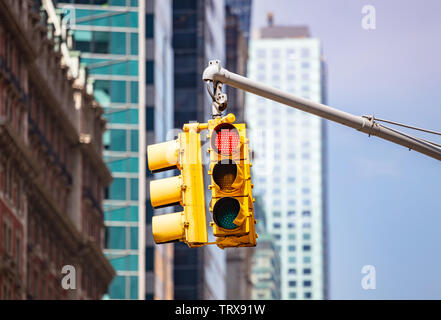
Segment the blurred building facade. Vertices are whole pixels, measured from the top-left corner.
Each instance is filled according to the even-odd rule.
[[[182,129],[183,124],[190,121],[207,122],[211,117],[211,99],[207,93],[205,84],[201,78],[202,72],[208,64],[208,60],[217,59],[225,61],[225,5],[223,0],[173,0],[173,38],[174,60],[174,126],[178,129]],[[216,246],[209,246],[193,249],[188,248],[185,244],[179,243],[175,245],[174,258],[174,299],[226,299],[226,282],[225,277],[226,269],[225,252]],[[208,226],[209,241],[214,241],[210,227]],[[210,193],[206,192],[206,203],[208,206]],[[207,180],[204,185],[209,185]],[[209,211],[207,205],[207,217]]]
[[[248,47],[247,39],[241,28],[239,16],[233,13],[234,11],[230,5],[226,5],[226,25],[225,30],[226,54],[226,58],[224,67],[228,70],[242,75],[247,75]],[[236,118],[236,122],[244,122],[245,118],[245,91],[227,86],[225,91],[226,91],[228,98],[228,108],[226,112],[235,114]]]
[[[234,1],[226,0],[225,5],[225,32],[226,54],[226,60],[222,62],[227,70],[246,76],[246,70],[248,58],[248,46],[247,39],[249,32],[252,0],[248,0]],[[230,248],[225,250],[227,258],[227,299],[239,300],[242,299],[251,299],[252,291],[251,267],[254,248]],[[228,86],[224,89],[228,97],[228,105],[226,113],[233,113],[236,117],[236,122],[240,123],[245,121],[245,91]]]
[[[264,231],[259,232],[258,247],[255,251],[252,257],[252,267],[250,271],[253,285],[250,299],[255,300],[280,300],[281,296],[280,291],[281,287],[280,278],[280,259],[277,250],[276,250],[274,237],[269,232],[262,230]]]
[[[105,129],[105,121],[102,116],[103,110],[93,98],[86,71],[79,67],[78,57],[68,55],[68,34],[60,28],[60,24],[51,1],[42,6],[42,1],[14,0],[1,0],[0,5],[0,238],[0,299],[100,299],[107,290],[115,272],[102,253],[104,242],[104,224],[102,203],[104,195],[104,189],[113,179],[102,158],[102,135]],[[61,284],[64,266],[75,267],[75,290],[64,290]]]
[[[239,25],[240,29],[244,36],[247,42],[249,41],[250,33],[251,22],[252,12],[252,6],[253,0],[225,0],[226,7],[229,7],[230,13],[238,18]]]
[[[151,234],[151,221],[153,211],[148,198],[149,192],[143,189],[149,185],[150,174],[140,164],[140,150],[146,146],[139,146],[139,139],[145,133],[146,145],[166,140],[166,135],[173,123],[173,68],[171,10],[171,0],[72,0],[58,2],[58,7],[70,18],[68,22],[74,32],[74,48],[82,52],[82,62],[86,64],[95,82],[94,95],[103,107],[108,124],[104,139],[104,157],[115,179],[106,192],[104,206],[106,230],[106,248],[104,252],[116,270],[117,275],[111,285],[109,295],[110,299],[173,299],[173,280],[172,276],[173,256],[173,245],[154,246]],[[145,30],[140,30],[138,9],[142,6],[146,10],[141,14],[145,21]],[[139,89],[145,90],[145,103],[139,99]],[[139,111],[143,109],[147,116],[139,117]],[[141,77],[140,67],[145,71],[145,79]],[[146,224],[141,223],[145,214]]]
[[[275,237],[269,232],[266,219],[266,214],[263,199],[262,197],[257,195],[255,198],[254,211],[255,218],[259,222],[256,226],[256,230],[259,236],[258,241],[258,246],[253,252],[251,260],[251,269],[250,271],[252,284],[251,295],[250,299],[257,300],[277,300],[281,299],[281,288],[280,257],[276,245]]]
[[[326,187],[326,131],[323,119],[251,94],[246,95],[246,118],[252,130],[251,142],[255,151],[254,172],[255,193],[263,197],[269,233],[274,236],[277,250],[281,259],[281,299],[323,299],[327,298]],[[252,79],[315,101],[325,103],[325,73],[320,40],[310,37],[308,27],[286,27],[273,26],[271,17],[268,27],[260,29],[250,41],[248,76]]]

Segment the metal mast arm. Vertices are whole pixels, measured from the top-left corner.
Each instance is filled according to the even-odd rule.
[[[295,108],[355,129],[370,135],[376,136],[416,151],[441,161],[441,148],[422,140],[389,128],[383,126],[375,122],[373,118],[367,118],[353,115],[343,111],[284,92],[283,91],[236,74],[222,68],[219,60],[212,60],[204,71],[203,76],[203,80],[223,83],[231,86]]]

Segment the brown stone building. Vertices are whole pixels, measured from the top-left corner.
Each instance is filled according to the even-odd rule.
[[[104,241],[104,229],[102,203],[105,187],[110,183],[112,178],[101,156],[102,144],[102,134],[105,129],[105,122],[102,117],[103,110],[95,101],[84,69],[79,68],[79,58],[66,53],[67,32],[61,33],[53,20],[38,0],[0,0],[0,299],[98,299],[102,297],[114,275],[113,269],[102,253]],[[62,288],[63,268],[66,264],[75,267],[74,290]]]

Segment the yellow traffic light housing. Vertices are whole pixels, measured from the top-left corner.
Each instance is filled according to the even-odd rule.
[[[254,199],[252,195],[251,170],[251,163],[245,124],[234,124],[235,118],[232,113],[225,117],[209,120],[208,125],[210,144],[209,150],[210,154],[210,168],[208,173],[211,177],[211,186],[212,198],[210,204],[213,220],[211,224],[213,228],[213,233],[216,237],[216,243],[220,248],[230,247],[255,246],[257,235],[255,231],[255,223],[253,205]]]
[[[180,133],[177,140],[152,145],[148,146],[148,166],[153,173],[178,168],[182,173],[178,176],[150,181],[150,195],[152,206],[156,208],[180,204],[184,207],[182,212],[173,213],[154,216],[152,220],[152,230],[154,239],[157,244],[178,241],[182,241],[191,247],[198,247],[207,243],[207,234],[203,174],[200,137],[199,131],[207,128],[205,124],[192,123],[184,125],[184,132]]]

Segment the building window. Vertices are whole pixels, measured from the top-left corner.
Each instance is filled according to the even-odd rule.
[[[16,249],[15,247],[16,253],[16,268],[20,274],[21,264],[21,253],[22,255],[21,246],[21,241],[20,237],[17,236],[16,239],[16,245],[15,243]]]
[[[295,275],[296,273],[296,269],[292,268],[288,270],[288,274]]]
[[[126,200],[126,179],[124,178],[114,178],[113,182],[108,190],[107,199],[114,200]]]
[[[3,222],[2,232],[3,236],[3,247],[6,253],[10,256],[12,256],[12,229],[9,223],[6,219],[6,217],[4,217]]]
[[[306,287],[311,287],[312,283],[313,282],[309,280],[305,280],[304,282],[303,280],[303,286]]]
[[[110,285],[109,292],[111,298],[114,299],[124,299],[126,298],[125,293],[126,289],[125,280],[126,276],[116,276]]]
[[[307,256],[303,257],[303,262],[306,263],[310,263],[311,262],[311,258],[312,257]]]
[[[9,277],[5,276],[3,277],[2,286],[2,294],[0,298],[3,300],[12,300],[12,288],[11,290],[12,285],[10,280]]]
[[[309,268],[304,268],[303,270],[303,274],[307,275],[311,274],[311,269]]]
[[[289,247],[288,245],[288,249],[291,253],[292,252],[296,251],[296,246],[294,245],[290,245]]]
[[[311,299],[312,297],[312,293],[310,292],[305,292],[304,294],[304,298],[307,299]]]
[[[272,65],[272,69],[275,70],[279,70],[280,68],[280,64],[278,63],[273,63]]]
[[[301,87],[302,92],[303,90],[304,96],[306,99],[306,95],[304,95],[310,91],[310,87],[307,85],[305,85]],[[308,122],[304,122],[303,124],[304,126],[308,124]]]
[[[310,55],[310,49],[308,48],[302,48],[301,52],[301,56],[304,58],[309,57]]]
[[[106,248],[109,249],[126,249],[126,228],[124,227],[116,227],[110,226],[112,227],[106,227]]]
[[[302,155],[302,159],[306,160],[309,159],[310,159],[310,154],[308,153],[303,153]]]
[[[303,251],[310,251],[311,250],[311,246],[309,245],[303,245]]]
[[[278,74],[273,74],[272,79],[273,82],[279,82],[281,79],[280,75]]]
[[[296,281],[289,281],[289,287],[296,287],[297,283]]]
[[[263,49],[258,49],[257,52],[257,57],[260,58],[266,58],[266,51]]]
[[[173,47],[176,49],[188,49],[195,48],[197,43],[197,37],[195,32],[193,31],[185,31],[187,32],[178,33],[173,35]]]
[[[288,48],[286,51],[287,57],[291,59],[293,59],[294,58],[295,50],[294,48]]]
[[[280,50],[278,49],[273,49],[272,52],[272,58],[280,58]]]
[[[302,216],[305,216],[310,217],[311,215],[311,211],[307,210],[306,210],[302,212]]]
[[[136,178],[131,178],[130,181],[130,200],[135,201],[139,200],[138,199],[138,179]]]
[[[146,28],[146,37],[151,39],[152,38],[154,37],[154,18],[153,14],[146,14],[146,22],[145,20]],[[174,20],[173,23],[175,20],[174,18]]]
[[[309,222],[304,222],[302,225],[303,228],[307,229],[311,228],[311,223]]]
[[[296,299],[297,297],[297,293],[295,292],[290,292],[289,294],[289,298],[292,299]]]
[[[303,239],[306,240],[310,240],[311,239],[311,235],[309,233],[305,233],[304,235],[303,233]]]
[[[154,82],[154,62],[149,60],[147,61],[146,62],[146,83],[149,84],[153,84]],[[179,73],[178,76],[180,76]]]

